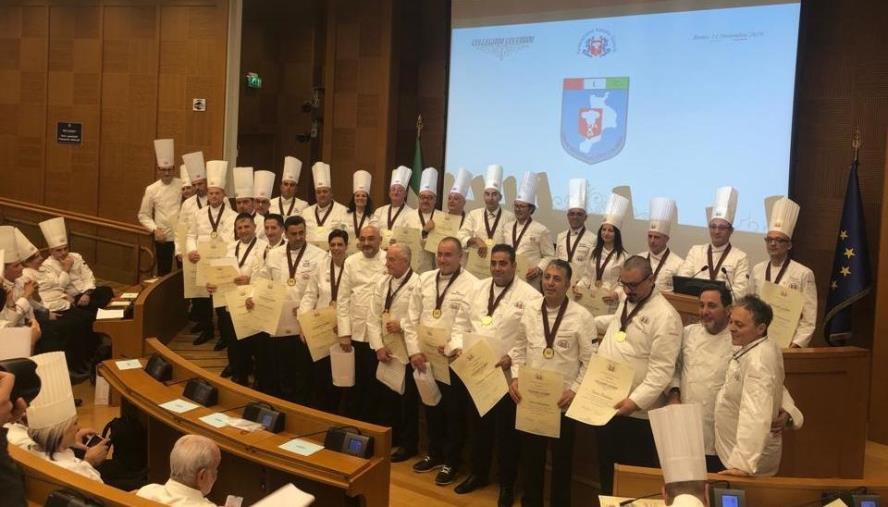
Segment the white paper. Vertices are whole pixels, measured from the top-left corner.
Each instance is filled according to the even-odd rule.
[[[624,501],[631,500],[631,498],[599,495],[599,503],[601,507],[619,507]],[[661,499],[638,499],[628,504],[634,507],[656,507],[665,506],[665,501]]]
[[[125,292],[127,293],[123,293],[120,295],[120,299],[126,299],[130,300],[135,299],[138,297],[139,293],[135,292]]]
[[[175,413],[184,413],[199,407],[199,405],[185,400],[179,399],[175,399],[168,402],[159,405],[160,407]]]
[[[8,327],[0,329],[0,360],[31,357],[31,329],[29,325],[25,327]]]
[[[429,406],[436,406],[440,402],[441,396],[440,390],[433,375],[428,371],[424,373],[417,369],[412,373],[421,399],[424,405]]]
[[[348,352],[344,352],[338,343],[330,347],[331,370],[333,385],[339,387],[350,387],[354,386],[355,378],[355,366],[354,349]]]
[[[96,315],[96,320],[103,320],[120,319],[124,318],[124,309],[103,309],[99,308]]]
[[[304,456],[309,456],[324,448],[322,445],[306,440],[295,438],[279,446],[279,448]]]
[[[403,395],[405,391],[405,386],[406,366],[396,359],[392,358],[386,363],[379,360],[376,372],[376,378],[382,383],[397,393]]]
[[[124,308],[128,307],[133,303],[129,300],[125,300],[121,301],[113,301],[109,303],[108,308]]]
[[[94,398],[94,405],[99,406],[106,406],[109,404],[110,392],[110,386],[106,380],[101,376],[97,375],[96,380]]]
[[[117,366],[118,370],[141,369],[142,366],[139,360],[135,359],[129,360],[121,360],[115,361],[115,365]]]
[[[217,412],[199,418],[199,420],[212,427],[217,428],[221,428],[227,426],[229,423],[229,417],[222,413]]]
[[[300,490],[291,483],[285,485],[256,503],[252,504],[252,507],[306,507],[312,504],[316,500],[314,496]]]

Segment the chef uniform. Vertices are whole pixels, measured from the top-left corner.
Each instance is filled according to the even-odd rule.
[[[303,210],[302,215],[306,222],[306,240],[324,250],[328,249],[328,236],[331,230],[336,229],[345,230],[348,219],[348,210],[344,205],[332,200],[323,210],[316,202]],[[316,162],[312,167],[313,178],[316,191],[322,188],[331,189],[330,165],[322,162]]]
[[[512,361],[511,372],[513,380],[518,378],[520,368],[526,366],[559,373],[564,377],[563,389],[578,392],[593,352],[592,335],[594,324],[592,315],[583,307],[565,297],[564,303],[558,309],[546,308],[545,299],[539,299],[526,306],[516,333],[513,347],[509,353]],[[521,459],[524,472],[524,505],[543,505],[543,490],[547,447],[551,444],[552,460],[550,499],[552,505],[570,505],[575,421],[569,418],[562,411],[560,425],[560,437],[556,439],[520,432],[523,442]],[[551,343],[547,338],[546,329],[551,330]],[[558,317],[563,315],[559,323]]]
[[[703,428],[701,422],[701,407],[697,404],[680,404],[666,406],[649,412],[651,427],[666,486],[668,492],[669,484],[696,482],[705,493],[704,482],[708,479],[703,444]],[[671,505],[675,507],[704,507],[703,500],[694,495],[685,493],[675,496]]]
[[[725,281],[735,300],[746,294],[749,275],[749,265],[747,256],[744,252],[728,243],[715,248],[711,243],[692,246],[677,274],[681,276]],[[708,223],[712,228],[713,220],[720,219],[733,225],[736,212],[738,193],[733,187],[720,187],[717,191]]]
[[[285,199],[281,195],[271,201],[270,212],[279,214],[285,218],[296,215],[301,215],[303,210],[308,207],[308,202],[298,198],[294,195],[291,199]],[[281,181],[289,181],[298,184],[301,172],[302,162],[297,158],[290,156],[286,156],[284,162],[282,173]]]
[[[254,196],[257,203],[257,208],[260,201],[270,200],[274,185],[276,175],[272,171],[261,170],[253,172],[253,184]],[[256,225],[256,235],[261,239],[267,240],[264,225],[265,215],[256,211],[254,215],[254,221]],[[273,213],[270,209],[268,213]]]
[[[380,249],[373,255],[368,258],[362,250],[351,255],[345,260],[337,305],[337,328],[339,338],[350,337],[354,352],[355,368],[355,383],[349,392],[348,416],[369,422],[375,422],[378,417],[374,412],[379,410],[376,399],[379,391],[375,376],[377,361],[376,355],[370,346],[367,330],[367,321],[372,317],[369,313],[370,303],[376,282],[386,274],[385,251]]]
[[[661,406],[665,403],[664,393],[672,380],[677,357],[681,346],[682,320],[674,306],[654,286],[647,297],[634,304],[625,298],[620,303],[596,352],[602,357],[630,365],[635,373],[628,398],[638,406],[638,410],[628,416],[616,416],[604,426],[598,428],[599,457],[602,491],[610,494],[613,484],[613,464],[618,463],[631,465],[657,467],[658,463],[647,414],[647,410]]]
[[[515,248],[516,256],[524,255],[528,262],[527,268],[539,267],[540,271],[544,270],[555,254],[555,250],[550,231],[540,221],[534,221],[531,215],[524,224],[515,219],[505,225],[504,243]],[[525,172],[515,200],[521,202],[535,206],[536,200],[537,174],[532,172]],[[529,282],[531,286],[539,290],[542,274]],[[526,273],[516,273],[520,278],[524,279]]]
[[[804,302],[799,320],[791,343],[803,348],[809,345],[815,329],[817,309],[817,293],[814,274],[811,269],[791,259],[788,253],[781,265],[773,265],[769,259],[753,266],[750,282],[749,292],[760,296],[765,282],[772,282],[786,288],[801,292],[804,298]],[[786,239],[791,239],[797,221],[800,208],[798,204],[786,198],[781,198],[775,202],[771,210],[769,222],[769,232],[777,232],[786,236]]]
[[[775,342],[764,335],[735,351],[728,365],[724,383],[716,396],[715,409],[715,447],[721,462],[727,468],[737,469],[754,476],[774,476],[779,468],[782,450],[782,433],[772,433],[770,424],[777,416],[781,406],[784,380],[784,370],[782,353]]]
[[[536,308],[541,304],[541,296],[539,292],[517,276],[501,288],[492,278],[481,279],[458,312],[453,327],[453,334],[467,349],[473,345],[465,342],[465,335],[470,334],[485,336],[498,358],[507,355],[513,346],[514,337],[520,333],[521,320],[526,308]],[[520,437],[515,428],[515,404],[507,393],[495,406],[482,417],[477,410],[470,409],[470,432],[472,436],[471,463],[471,474],[477,477],[480,484],[486,484],[490,477],[490,469],[494,440],[498,445],[499,484],[501,488],[514,488],[519,455]],[[507,381],[512,371],[506,370]]]
[[[441,216],[443,212],[435,209],[437,204],[437,196],[438,174],[437,169],[429,167],[424,170],[421,176],[419,195],[428,194],[433,195],[435,200],[430,211],[424,212],[418,207],[407,214],[405,222],[405,226],[413,229],[417,229],[421,231],[421,244],[424,249],[426,239],[429,233],[423,230],[425,226],[429,221],[433,221],[436,216]],[[417,252],[413,252],[414,258],[419,258],[416,267],[416,273],[423,273],[435,269],[435,254],[424,250]]]
[[[406,202],[406,197],[405,202],[398,208],[393,209],[391,204],[383,205],[375,210],[371,219],[371,224],[379,228],[382,239],[381,247],[386,250],[391,239],[391,230],[395,227],[401,227],[406,225],[407,218],[414,210]],[[390,188],[397,185],[407,189],[409,186],[412,170],[404,166],[400,166],[392,171],[391,176]]]
[[[370,224],[372,220],[372,213],[356,211],[352,212],[347,210],[347,214],[345,220],[345,229],[348,233],[349,241],[349,251],[356,251],[358,247],[357,239],[361,229],[365,226]],[[364,170],[358,170],[353,173],[353,194],[359,192],[363,192],[369,195],[372,181],[372,175],[368,172]]]
[[[33,302],[23,296],[23,288],[18,284],[18,280],[6,279],[4,275],[3,280],[3,289],[11,292],[7,298],[6,304],[0,309],[0,322],[3,327],[17,327],[29,325],[28,321],[35,319],[34,313]],[[12,226],[5,225],[0,227],[0,248],[4,253],[4,262],[2,266],[5,270],[6,265],[19,263],[26,260],[18,244],[17,235],[21,233]]]
[[[187,239],[187,235],[190,230],[190,225],[194,218],[198,210],[204,210],[207,206],[207,198],[206,194],[201,196],[196,193],[188,198],[182,203],[179,215],[179,224],[177,228],[184,231],[184,235],[179,241],[177,236],[176,253],[177,256],[183,256],[188,252]],[[183,155],[183,161],[189,176],[189,181],[193,184],[199,181],[207,179],[207,171],[202,152],[194,152]]]
[[[138,215],[139,222],[152,234],[158,229],[163,233],[164,239],[160,241],[154,240],[158,276],[163,276],[171,271],[175,245],[175,227],[178,221],[178,215],[180,210],[182,181],[175,177],[165,184],[161,178],[145,188]],[[174,168],[174,144],[173,139],[156,139],[154,143],[157,167],[162,168]]]
[[[148,484],[139,489],[135,494],[139,497],[154,501],[164,505],[179,507],[217,507],[216,504],[206,499],[201,490],[186,485],[169,478],[164,484]]]
[[[464,224],[467,214],[465,210],[465,201],[467,197],[472,178],[472,174],[463,168],[459,168],[456,174],[452,185],[447,195],[447,202],[442,202],[442,210],[446,208],[448,213],[459,215],[461,216],[459,227],[456,236],[459,240],[459,232]],[[449,200],[451,195],[457,195],[461,197],[462,205],[458,212],[451,213]]]
[[[485,206],[468,212],[459,233],[459,238],[465,249],[469,240],[475,237],[483,239],[489,250],[492,246],[505,242],[505,225],[515,220],[513,213],[498,206],[492,211]],[[492,190],[502,193],[503,168],[498,165],[489,165],[485,175],[485,191]]]
[[[649,251],[638,254],[648,259],[654,272],[656,286],[663,292],[673,292],[673,278],[683,264],[683,259],[674,252],[667,246],[663,251],[656,253]],[[676,206],[674,200],[660,197],[655,197],[650,200],[650,215],[648,233],[653,232],[669,236],[671,231],[671,226],[676,218]]]
[[[574,276],[577,280],[581,277],[594,248],[597,240],[595,231],[588,231],[584,223],[579,229],[575,230],[569,228],[559,233],[555,245],[555,257],[571,264]],[[579,209],[586,211],[587,201],[587,181],[583,178],[569,180],[568,210]]]
[[[404,329],[405,341],[408,355],[412,357],[422,352],[418,335],[420,326],[447,329],[452,329],[457,313],[471,295],[477,283],[477,278],[467,271],[460,269],[449,275],[439,275],[440,270],[436,269],[419,275],[419,283],[412,293]],[[429,442],[428,455],[432,463],[441,463],[451,472],[459,469],[464,441],[465,408],[468,393],[456,374],[450,374],[451,385],[438,381],[437,385],[441,393],[441,400],[435,407],[426,407]],[[445,347],[445,354],[449,356],[453,351],[464,348],[459,335],[455,336],[451,334]],[[426,362],[426,371],[431,374],[430,364]]]
[[[257,212],[255,184],[255,172],[253,167],[235,167],[233,170],[233,181],[235,193],[235,206],[234,211],[239,214],[236,200],[249,199],[252,201],[251,211],[247,211],[252,214],[255,227],[255,233],[258,238],[265,239],[264,224],[264,216]]]
[[[603,245],[600,256],[594,256],[594,252],[590,255],[585,267],[584,273],[577,285],[586,287],[600,287],[611,292],[618,292],[619,277],[623,264],[627,258],[625,253],[612,250]],[[625,197],[612,192],[606,205],[601,226],[608,224],[620,231],[629,207],[629,200]],[[611,311],[616,310],[617,302],[612,302],[610,306]]]

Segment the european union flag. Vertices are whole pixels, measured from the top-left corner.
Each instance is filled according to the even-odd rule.
[[[871,289],[871,274],[864,219],[858,179],[858,162],[856,158],[852,163],[847,186],[842,217],[837,239],[832,270],[830,276],[829,289],[824,320],[824,328],[827,342],[833,344],[831,338],[850,334],[851,330],[850,306],[865,296]]]

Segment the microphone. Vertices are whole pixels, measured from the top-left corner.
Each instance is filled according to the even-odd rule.
[[[721,272],[724,274],[726,283],[727,283],[729,291],[733,294],[733,290],[731,281],[728,273],[725,267],[721,267]]]
[[[621,507],[632,505],[635,501],[659,496],[663,493],[659,492],[651,494],[621,501],[618,505]]]
[[[709,269],[708,265],[705,265],[699,269],[697,272],[693,274],[690,278],[696,278],[696,276],[704,272],[709,270]]]

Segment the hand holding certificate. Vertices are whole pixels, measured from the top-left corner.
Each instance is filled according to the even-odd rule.
[[[631,388],[634,372],[630,365],[610,360],[596,354],[592,357],[579,390],[567,411],[566,416],[592,426],[604,426],[617,413],[617,409],[613,408],[616,404],[628,396]]]
[[[418,329],[419,343],[421,351],[425,356],[436,380],[448,385],[451,385],[449,361],[447,357],[439,351],[439,347],[445,346],[449,337],[449,329],[439,328],[434,328],[420,325]]]
[[[282,319],[282,311],[286,298],[287,288],[283,284],[268,280],[257,280],[254,286],[252,299],[255,307],[251,311],[253,322],[253,326],[262,331],[275,335],[278,329],[278,324]],[[293,324],[294,334],[297,327]]]
[[[330,306],[301,313],[297,316],[302,335],[305,339],[308,346],[312,360],[316,362],[325,357],[329,356],[330,347],[338,342],[338,337],[334,330],[337,321],[335,307]]]
[[[407,351],[403,333],[390,333],[386,331],[388,321],[393,320],[390,313],[384,313],[382,319],[383,338],[382,336],[383,345],[387,347],[392,356],[397,359],[400,363],[406,365],[409,361],[409,357]]]
[[[435,213],[432,219],[435,226],[429,233],[426,239],[425,246],[426,251],[432,253],[437,253],[438,243],[446,237],[456,237],[458,233],[462,216],[442,213]]]
[[[508,393],[508,387],[503,369],[496,366],[499,359],[494,350],[484,338],[477,341],[460,355],[451,365],[453,369],[465,385],[479,413],[482,417]]]
[[[782,348],[787,348],[791,345],[801,314],[804,303],[804,298],[801,292],[766,281],[762,287],[760,294],[761,298],[773,308],[773,319],[768,328],[768,336],[772,339]]]
[[[209,264],[209,260],[225,257],[227,251],[227,247],[224,241],[220,238],[208,240],[202,240],[198,242],[198,252],[200,256],[200,260],[196,263],[197,269],[197,273],[196,284],[200,286],[205,286],[207,282],[206,277],[206,268]]]
[[[611,294],[611,291],[604,287],[587,286],[580,284],[576,286],[576,290],[581,296],[578,300],[572,293],[572,298],[579,304],[587,309],[594,316],[608,315],[613,313],[610,304],[604,301],[603,297]]]
[[[237,340],[243,339],[259,332],[255,326],[252,317],[251,311],[246,308],[245,301],[252,293],[252,287],[248,285],[246,286],[237,286],[224,292],[224,296],[233,325]]]
[[[551,371],[522,366],[519,371],[518,384],[521,399],[516,408],[516,429],[525,432],[552,438],[560,438],[560,423],[561,411],[558,406],[558,402],[564,391],[562,374]]]

